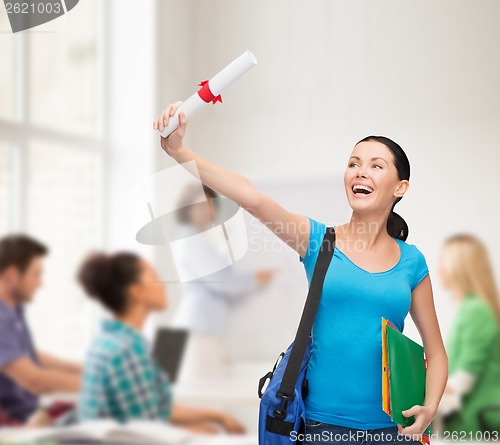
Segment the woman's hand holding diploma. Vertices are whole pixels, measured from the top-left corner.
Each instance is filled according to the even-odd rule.
[[[186,127],[188,122],[184,112],[179,112],[179,127],[166,138],[160,136],[162,149],[170,156],[175,159],[175,154],[185,148],[183,145],[182,140],[185,134]],[[171,117],[175,114],[176,110],[183,102],[179,101],[174,104],[171,104],[161,112],[159,116],[155,120],[152,127],[156,130],[162,131],[168,124]]]
[[[160,136],[161,147],[167,154],[176,160],[179,164],[191,161],[195,161],[197,169],[199,173],[201,181],[218,192],[241,205],[245,209],[253,208],[257,191],[251,182],[241,175],[223,168],[211,163],[197,154],[185,147],[183,143],[183,138],[185,135],[188,120],[183,112],[179,112],[179,127],[166,138]],[[180,100],[175,103],[168,105],[155,120],[153,125],[154,129],[161,131],[168,123],[182,103]]]
[[[180,164],[194,160],[201,180],[206,185],[222,195],[232,200],[258,219],[288,245],[304,257],[307,250],[309,235],[309,221],[307,216],[289,212],[271,198],[258,190],[250,180],[241,174],[225,169],[205,159],[184,146],[183,140],[189,120],[182,111],[178,114],[179,120],[179,127],[166,138],[160,136],[161,148]],[[153,122],[153,129],[161,131],[166,127],[182,103],[178,101],[173,104],[168,105]]]

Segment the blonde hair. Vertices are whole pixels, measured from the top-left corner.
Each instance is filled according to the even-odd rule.
[[[449,277],[464,295],[473,294],[487,302],[493,311],[500,327],[500,304],[494,276],[486,247],[478,238],[470,234],[460,233],[448,237],[444,242],[444,250],[443,265]]]

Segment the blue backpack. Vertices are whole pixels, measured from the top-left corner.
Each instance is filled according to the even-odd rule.
[[[306,375],[308,363],[310,358],[312,341],[311,330],[323,287],[324,279],[332,258],[335,246],[335,231],[333,227],[327,227],[315,266],[303,312],[295,338],[286,351],[280,354],[272,370],[265,375],[259,380],[258,393],[260,399],[258,433],[259,445],[277,445],[302,444],[302,440],[305,429],[305,413],[304,400],[307,396],[308,390]],[[263,393],[262,389],[268,379],[269,383]]]

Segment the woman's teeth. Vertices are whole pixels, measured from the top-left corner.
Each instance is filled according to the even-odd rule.
[[[366,194],[370,194],[374,190],[370,187],[361,185],[354,185],[352,189],[355,194],[360,193]]]

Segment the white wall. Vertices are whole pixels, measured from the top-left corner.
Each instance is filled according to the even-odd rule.
[[[449,299],[439,286],[435,263],[443,237],[458,230],[472,231],[486,241],[500,277],[500,234],[498,230],[497,168],[500,164],[500,139],[497,132],[500,119],[500,63],[498,50],[500,3],[494,0],[475,2],[461,0],[429,1],[344,1],[320,0],[313,3],[288,0],[237,2],[230,0],[213,0],[209,2],[165,0],[159,3],[158,70],[157,109],[177,100],[183,100],[193,93],[199,81],[209,77],[246,49],[253,51],[259,64],[223,94],[224,103],[208,107],[190,121],[185,144],[212,161],[253,178],[266,180],[277,175],[299,181],[315,175],[338,175],[342,173],[353,144],[368,134],[385,134],[400,143],[409,156],[412,169],[410,191],[396,209],[408,222],[410,230],[409,242],[417,245],[428,258],[443,335],[450,321]],[[171,161],[158,151],[159,166]],[[333,206],[327,211],[332,220],[337,219],[337,210]],[[406,325],[412,335],[410,319]]]

